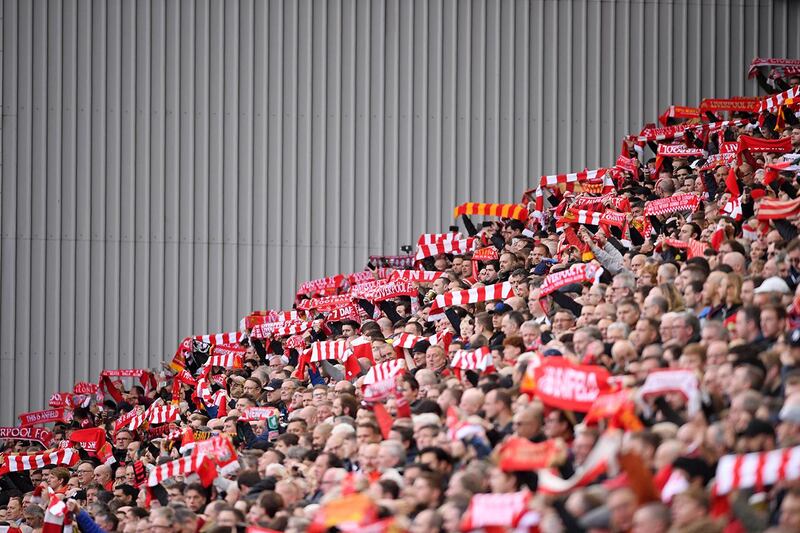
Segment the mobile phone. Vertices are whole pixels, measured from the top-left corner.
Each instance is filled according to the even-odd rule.
[[[452,232],[457,232],[459,231],[459,227],[456,225],[453,225],[449,226],[449,231]]]

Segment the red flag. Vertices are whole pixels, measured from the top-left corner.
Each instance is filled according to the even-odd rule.
[[[88,429],[77,430],[72,432],[69,438],[70,443],[80,444],[83,449],[91,456],[95,456],[106,442],[106,432],[101,428],[86,428]]]
[[[216,467],[211,459],[207,456],[202,458],[196,472],[199,476],[202,484],[205,487],[209,487],[217,476],[217,472]]]
[[[394,421],[391,415],[381,403],[376,403],[373,407],[373,411],[375,415],[383,437],[384,439],[388,439]]]
[[[544,468],[548,468],[560,463],[566,458],[567,451],[563,441],[549,440],[539,443],[533,443],[526,439],[518,437],[510,437],[501,444],[499,455],[499,468],[505,472],[520,471],[534,471]]]
[[[731,193],[732,198],[737,198],[741,195],[739,188],[737,180],[735,168],[732,167],[729,172],[725,182],[727,190]]]

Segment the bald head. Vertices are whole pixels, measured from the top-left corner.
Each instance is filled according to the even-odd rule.
[[[745,275],[745,269],[746,261],[744,256],[739,252],[730,252],[724,255],[723,264],[730,266],[734,272],[740,275]]]

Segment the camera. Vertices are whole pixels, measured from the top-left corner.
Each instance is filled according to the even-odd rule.
[[[412,246],[410,245],[402,245],[401,248],[401,250],[403,253],[410,254],[412,250]]]

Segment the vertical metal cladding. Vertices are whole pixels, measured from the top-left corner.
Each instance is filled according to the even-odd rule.
[[[753,56],[800,57],[800,34],[790,31],[790,22],[800,19],[800,6],[792,1],[500,0],[67,0],[60,2],[5,0],[2,4],[2,160],[0,276],[0,423],[9,425],[17,412],[44,407],[50,394],[69,387],[77,380],[95,380],[101,368],[156,366],[186,334],[231,330],[250,309],[288,306],[299,281],[362,268],[371,253],[395,253],[424,230],[445,229],[454,205],[467,201],[514,201],[540,174],[572,171],[611,163],[624,134],[637,130],[669,104],[696,104],[702,97],[756,94],[756,84],[745,79],[746,65]]]

